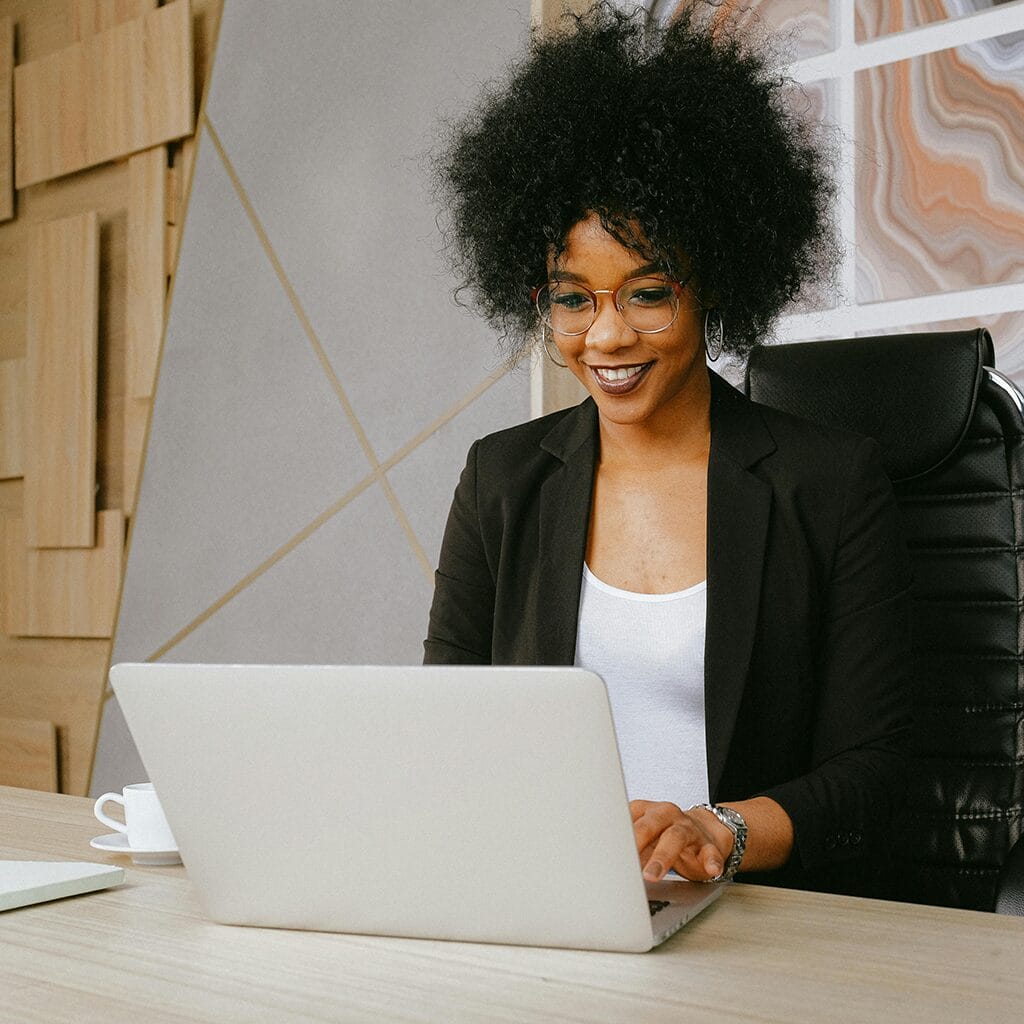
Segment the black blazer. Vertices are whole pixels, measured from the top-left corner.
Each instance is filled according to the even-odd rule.
[[[795,826],[795,850],[787,867],[750,881],[885,895],[891,817],[905,789],[904,747],[908,728],[908,572],[892,492],[872,440],[817,426],[754,403],[712,373],[711,446],[708,472],[708,575],[705,665],[705,703],[709,786],[713,802],[769,795],[788,812]],[[599,440],[596,406],[590,398],[579,405],[475,441],[454,497],[439,560],[424,659],[428,663],[571,665],[574,660],[581,582]]]

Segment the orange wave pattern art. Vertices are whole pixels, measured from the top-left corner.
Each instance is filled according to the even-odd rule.
[[[716,24],[729,17],[741,28],[749,28],[755,25],[775,35],[780,58],[786,61],[797,60],[834,50],[829,0],[719,0],[714,18]],[[656,2],[651,9],[655,16],[661,16],[661,8],[669,5]],[[688,0],[670,5],[673,11],[686,6]]]
[[[857,301],[864,302],[897,299],[1024,280],[1024,32],[1017,32],[973,44],[859,72],[856,77],[856,141]]]
[[[856,41],[861,42],[897,32],[963,16],[1000,6],[1003,0],[857,0],[855,11],[856,29]]]

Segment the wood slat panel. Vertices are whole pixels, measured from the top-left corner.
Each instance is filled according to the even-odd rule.
[[[25,359],[0,360],[0,479],[9,479],[23,476],[23,437],[25,366]]]
[[[97,214],[93,212],[34,227],[28,251],[26,384],[25,489],[26,542],[33,547],[87,547],[93,545],[95,490],[99,236]]]
[[[64,639],[8,637],[0,634],[0,716],[49,720],[57,725],[60,784],[64,792],[82,795],[87,792],[111,647],[110,639]],[[0,532],[0,562],[2,558],[2,536]]]
[[[80,41],[121,23],[141,17],[149,11],[156,8],[158,0],[73,0],[71,10],[72,33],[75,40]]]
[[[16,187],[20,188],[127,155],[192,133],[194,126],[191,24],[188,0],[178,0],[136,19],[122,23],[48,56],[15,68],[14,77]]]
[[[9,220],[14,216],[13,173],[13,140],[14,130],[13,107],[14,31],[12,20],[8,17],[0,19],[0,221]]]
[[[126,516],[134,515],[143,463],[146,434],[151,404],[148,400],[127,398],[125,402],[124,411],[124,440],[123,491]]]
[[[129,161],[126,339],[126,398],[146,398],[152,396],[163,328],[164,302],[166,293],[165,252],[167,176],[167,148],[162,146],[132,156]]]
[[[53,722],[36,720],[0,717],[0,785],[52,792],[58,792],[57,732]]]
[[[180,146],[169,147],[174,155],[174,161],[168,165],[166,180],[166,189],[165,212],[167,224],[172,225],[179,223],[180,213],[179,209],[180,198],[181,165],[182,159]]]
[[[96,547],[86,549],[37,549],[26,546],[23,519],[7,516],[3,521],[3,632],[11,636],[34,637],[80,637],[107,638],[112,637],[122,573],[124,538],[124,515],[119,509],[97,513]]]

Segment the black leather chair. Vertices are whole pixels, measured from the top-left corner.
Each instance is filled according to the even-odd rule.
[[[1024,803],[1024,616],[1024,399],[1013,383],[993,369],[994,351],[988,331],[975,331],[902,335],[763,347],[753,352],[747,369],[746,390],[753,399],[808,419],[870,435],[878,441],[896,493],[913,568],[913,700],[912,771],[907,807],[896,829],[897,872],[895,896],[906,901],[1024,914],[1024,842],[1021,838]]]

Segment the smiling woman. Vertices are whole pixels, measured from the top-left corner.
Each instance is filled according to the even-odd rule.
[[[761,340],[784,305],[830,271],[834,252],[826,214],[833,188],[813,130],[786,111],[783,80],[769,68],[770,42],[739,35],[714,5],[697,2],[663,29],[602,4],[557,34],[534,38],[527,55],[451,133],[437,166],[454,261],[480,312],[502,332],[513,359],[535,339],[552,346],[590,394],[581,405],[476,441],[453,500],[439,563],[425,651],[426,662],[586,666],[600,674],[608,689],[644,876],[654,881],[672,869],[695,881],[731,878],[883,895],[893,869],[888,830],[903,788],[908,643],[906,570],[892,495],[872,441],[817,427],[750,402],[707,369],[723,349],[742,355]]]

